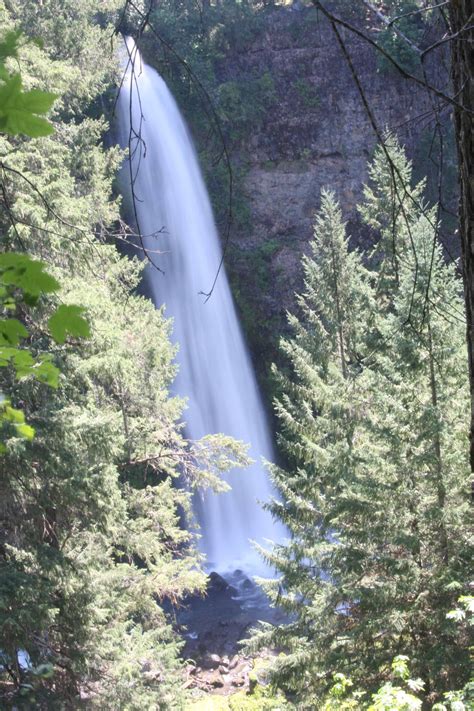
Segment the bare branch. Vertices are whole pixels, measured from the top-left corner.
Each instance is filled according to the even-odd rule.
[[[380,45],[367,34],[355,26],[330,12],[322,3],[321,0],[313,0],[313,4],[317,9],[321,10],[322,14],[333,24],[343,27],[362,39],[367,43],[373,47],[392,64],[403,77],[430,91],[444,101],[462,111],[472,114],[474,112],[464,106],[447,94],[416,76],[406,70]]]
[[[424,50],[421,54],[421,58],[423,58],[430,52],[442,45],[455,39],[457,39],[463,34],[467,32],[471,32],[474,28],[474,24],[467,24],[454,34],[448,35],[444,37],[438,41],[434,43]]]
[[[449,4],[449,0],[444,0],[444,1],[435,5],[417,9],[409,12],[400,14],[393,18],[389,22],[389,26],[390,26],[404,18],[412,16],[421,14],[425,12],[428,12],[432,10],[446,6]]]
[[[392,23],[373,3],[368,0],[361,0],[363,4],[377,16],[379,20],[394,32],[419,55],[421,51],[417,45],[401,31],[398,27],[394,26],[392,28]]]

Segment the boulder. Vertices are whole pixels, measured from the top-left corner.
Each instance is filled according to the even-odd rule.
[[[249,579],[247,578],[243,581],[242,585],[242,589],[246,591],[252,590],[255,586],[253,582]]]
[[[224,681],[219,671],[216,670],[212,672],[207,676],[207,680],[210,685],[215,688],[220,688],[224,686]]]
[[[217,669],[221,664],[221,659],[219,655],[212,653],[207,653],[201,661],[201,665],[203,669]]]
[[[209,592],[223,592],[227,591],[230,587],[226,580],[222,576],[215,572],[211,572],[209,576],[208,588]]]

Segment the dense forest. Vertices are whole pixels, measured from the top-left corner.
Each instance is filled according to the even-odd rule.
[[[472,351],[469,238],[474,214],[472,163],[472,2],[463,1],[386,0],[277,3],[229,0],[0,0],[0,709],[176,709],[230,711],[288,710],[467,711],[474,708],[472,630],[474,609],[472,515]],[[186,258],[196,269],[211,256],[204,233],[188,241],[197,209],[214,229],[205,188],[209,191],[223,256],[210,266],[211,279],[191,292],[211,317],[203,326],[185,299]],[[235,521],[262,563],[256,575],[236,555]],[[237,396],[252,440],[267,437],[275,444],[257,452],[231,422]],[[183,145],[192,134],[205,185],[186,152],[165,154],[176,134]],[[161,116],[150,101],[165,97],[157,71],[180,106]],[[195,176],[188,196],[194,212],[176,195],[185,169]],[[191,426],[205,405],[222,426]],[[144,224],[149,202],[158,205],[159,224]],[[222,366],[230,388],[219,379],[224,343],[234,357]],[[253,536],[261,521],[272,522],[274,535]],[[217,545],[230,554],[225,569],[213,559]],[[228,273],[235,307],[222,296]],[[242,330],[251,355],[239,356]],[[183,325],[172,300],[182,298]],[[183,231],[183,256],[173,229]]]

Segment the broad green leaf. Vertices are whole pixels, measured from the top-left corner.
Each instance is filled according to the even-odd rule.
[[[46,266],[43,262],[33,259],[27,255],[11,252],[0,254],[0,280],[5,285],[11,285],[22,289],[27,294],[33,297],[37,297],[43,293],[50,293],[58,290],[60,286],[56,279],[49,274],[46,270]]]
[[[0,62],[2,62],[9,57],[17,57],[18,47],[18,41],[21,35],[21,31],[17,30],[11,30],[6,33],[4,38],[0,42]]]
[[[14,408],[7,404],[3,409],[3,417],[7,420],[16,424],[24,424],[25,420],[24,413],[20,410]]]
[[[13,135],[24,134],[32,138],[44,137],[50,135],[54,132],[54,128],[50,122],[43,118],[37,116],[32,113],[21,108],[9,110],[5,120],[0,115],[0,128],[6,133]]]
[[[51,107],[56,97],[53,93],[34,90],[22,92],[22,81],[19,73],[8,76],[0,87],[0,130],[13,135],[24,134],[32,137],[49,136],[54,130],[53,125],[37,114],[45,114]]]
[[[4,367],[8,366],[12,359],[14,354],[17,349],[12,348],[8,347],[4,347],[0,345],[0,367]]]
[[[60,372],[58,368],[52,363],[48,361],[44,361],[37,365],[33,368],[32,373],[37,380],[54,388],[58,387],[59,381],[59,376]]]
[[[51,317],[48,322],[49,327],[52,337],[59,343],[64,343],[68,334],[74,337],[87,337],[91,334],[88,322],[82,315],[85,309],[76,305],[61,305]]]
[[[17,372],[24,371],[26,374],[35,363],[34,359],[30,351],[26,350],[15,349],[12,359]]]
[[[408,679],[410,674],[408,664],[408,657],[405,655],[397,655],[392,662],[392,670],[394,675],[402,679]]]
[[[42,91],[37,89],[34,89],[22,94],[22,103],[25,110],[30,111],[35,114],[42,114],[49,111],[57,97],[56,94]]]
[[[9,74],[7,80],[5,80],[3,85],[0,86],[0,117],[4,117],[5,122],[9,112],[15,105],[21,92],[22,82],[20,74]]]
[[[4,320],[0,320],[0,344],[2,343],[12,345],[18,345],[21,339],[28,337],[28,332],[25,326],[21,322],[16,319],[6,319]]]

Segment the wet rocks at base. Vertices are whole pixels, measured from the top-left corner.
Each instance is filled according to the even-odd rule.
[[[184,608],[177,612],[177,622],[185,640],[182,656],[187,662],[186,666],[188,678],[186,686],[222,694],[228,694],[249,686],[249,676],[253,666],[252,658],[243,652],[241,642],[247,638],[251,629],[261,621],[277,624],[286,621],[283,613],[270,606],[268,599],[260,587],[240,570],[236,570],[231,574],[221,575],[215,572],[210,573],[206,595],[202,597],[194,596],[187,599]]]

